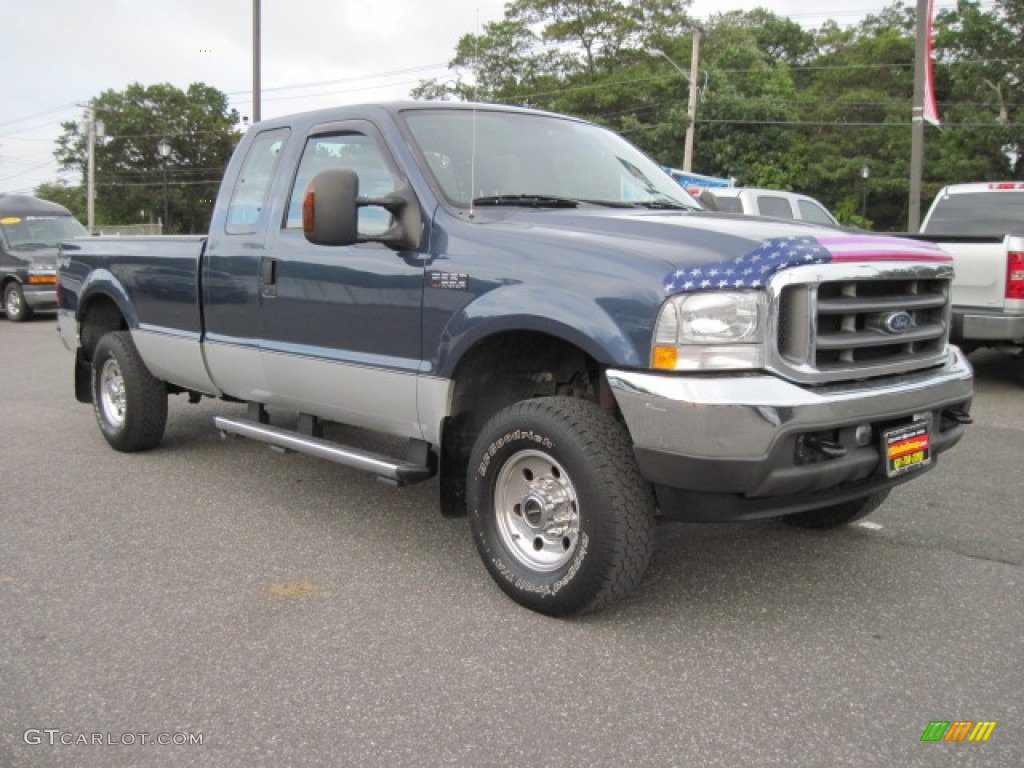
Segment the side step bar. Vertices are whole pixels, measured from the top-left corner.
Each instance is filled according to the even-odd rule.
[[[425,481],[433,476],[436,470],[425,444],[417,442],[416,451],[424,464],[401,461],[372,452],[341,445],[327,440],[257,422],[250,419],[215,417],[214,424],[224,437],[230,434],[246,437],[280,449],[306,454],[371,473],[386,481],[403,485]]]

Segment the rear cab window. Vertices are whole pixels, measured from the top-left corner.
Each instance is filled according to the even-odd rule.
[[[991,191],[949,194],[937,199],[922,229],[922,233],[950,236],[989,236],[1024,233],[1024,191]],[[1009,231],[1013,222],[1017,223],[1016,232]]]
[[[264,132],[255,138],[248,151],[231,196],[226,218],[225,230],[227,234],[253,234],[257,232],[260,220],[265,210],[269,191],[274,178],[274,173],[290,129],[282,128]]]

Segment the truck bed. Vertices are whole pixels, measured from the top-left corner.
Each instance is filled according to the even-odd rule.
[[[201,236],[149,236],[79,238],[62,243],[62,263],[68,265],[61,277],[65,283],[78,277],[84,281],[109,280],[122,294],[123,309],[146,319],[140,326],[148,330],[179,332],[200,336],[202,329],[200,293],[202,289],[200,278],[200,264],[207,237]],[[80,283],[75,294],[80,295],[86,286]]]

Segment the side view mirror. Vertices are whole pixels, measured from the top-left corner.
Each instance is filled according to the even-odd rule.
[[[306,239],[317,245],[352,245],[358,240],[358,209],[357,205],[359,181],[356,172],[349,170],[329,170],[316,175],[307,186],[303,201],[303,229]]]
[[[307,187],[303,201],[303,229],[306,239],[317,245],[346,246],[361,242],[380,242],[398,250],[414,250],[419,247],[422,231],[422,224],[419,205],[411,190],[405,187],[386,197],[377,199],[359,197],[359,176],[351,169],[335,169],[321,172],[314,177]],[[359,207],[378,206],[392,214],[394,224],[383,234],[363,236],[359,232]]]

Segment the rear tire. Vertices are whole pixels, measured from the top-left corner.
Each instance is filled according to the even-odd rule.
[[[492,577],[506,594],[525,607],[551,616],[594,610],[622,598],[640,582],[652,554],[655,501],[652,488],[639,473],[627,431],[611,414],[590,402],[562,397],[548,397],[519,402],[500,411],[482,428],[471,455],[467,480],[470,524],[479,553]]]
[[[96,346],[92,364],[92,397],[94,409],[100,429],[108,443],[116,450],[123,452],[147,451],[160,443],[165,429],[167,414],[167,392],[164,383],[155,378],[146,368],[128,331],[106,333]]]
[[[33,314],[33,310],[28,304],[25,298],[24,293],[19,283],[12,281],[4,288],[3,295],[3,302],[4,310],[8,320],[14,322],[22,322],[30,319]]]
[[[867,516],[876,510],[886,499],[890,493],[890,489],[885,489],[869,496],[820,509],[789,515],[782,518],[786,523],[799,527],[810,529],[825,530],[837,528],[854,522]]]

